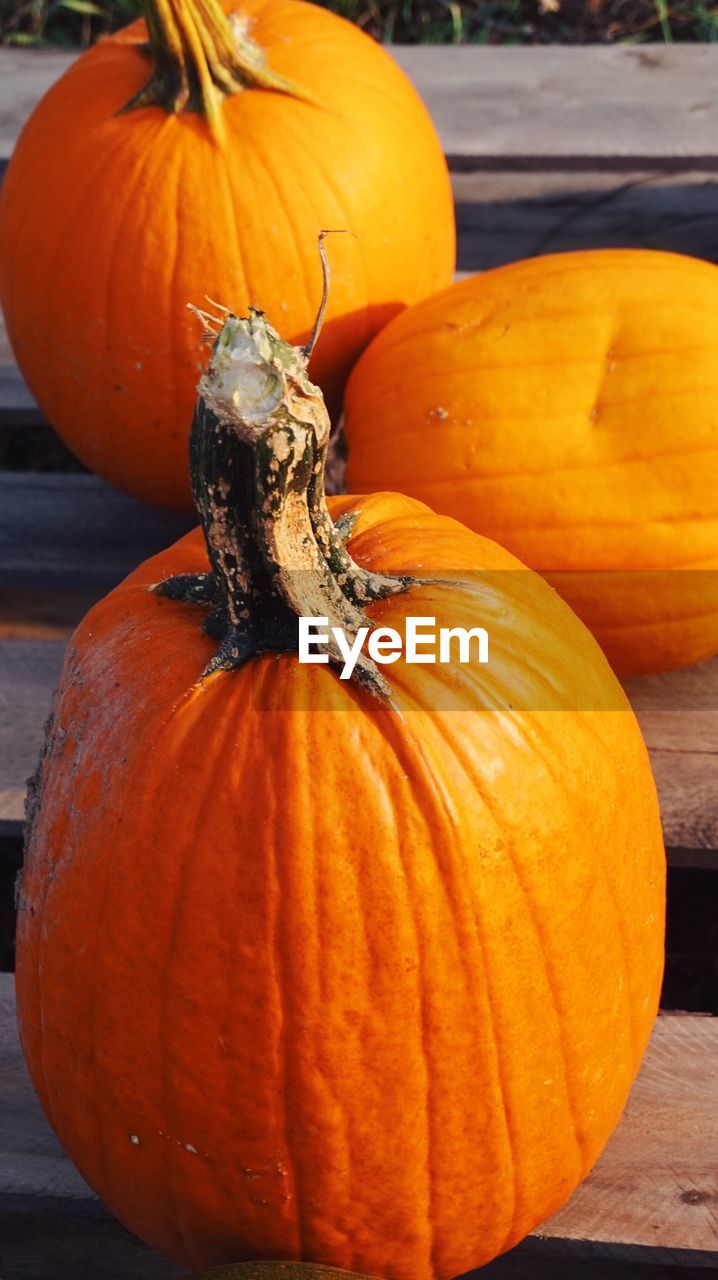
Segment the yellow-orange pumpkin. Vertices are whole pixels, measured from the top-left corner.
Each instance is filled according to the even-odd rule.
[[[27,856],[19,888],[18,1001],[22,1042],[36,1088],[56,1132],[85,1177],[130,1229],[190,1268],[274,1256],[320,1262],[391,1280],[448,1280],[504,1251],[559,1207],[594,1163],[624,1104],[655,1017],[662,968],[663,854],[655,790],[637,721],[594,639],[553,591],[500,547],[404,496],[341,497],[325,510],[320,471],[330,423],[303,361],[257,318],[223,325],[191,433],[194,484],[203,528],[140,567],[87,615],[69,646],[45,751],[31,796]],[[298,612],[343,620],[350,633],[365,609],[372,621],[402,629],[406,616],[434,615],[438,626],[486,626],[492,639],[488,666],[392,665],[385,679],[365,663],[361,685],[340,679],[329,666],[301,665],[292,652]],[[248,348],[247,384],[227,385]]]
[[[274,322],[297,341],[308,335],[322,290],[315,245],[321,228],[350,228],[357,236],[336,236],[332,245],[335,279],[323,341],[311,370],[333,405],[339,405],[344,378],[369,338],[400,309],[451,282],[454,265],[453,207],[446,165],[429,116],[412,86],[388,53],[352,25],[324,9],[294,0],[231,0],[244,25],[236,39],[235,64],[227,69],[227,27],[216,0],[146,0],[163,68],[174,56],[174,73],[146,96],[166,103],[121,112],[150,76],[144,23],[136,23],[84,54],[42,100],[23,132],[5,178],[0,205],[0,298],[16,358],[40,406],[73,451],[92,469],[139,498],[191,510],[186,451],[200,359],[196,324],[183,305],[220,295],[238,310],[260,301]],[[181,110],[183,73],[197,89],[188,107],[202,106],[197,65],[231,91],[218,107],[213,84],[203,89],[215,126],[195,110]],[[274,80],[288,80],[298,92],[251,86],[267,77],[256,61],[266,55]],[[206,41],[202,57],[188,42],[199,35]]]
[[[718,653],[718,267],[697,260],[660,252],[605,250],[535,258],[470,278],[402,314],[372,344],[357,365],[348,387],[345,406],[351,488],[398,487],[502,543],[552,582],[593,631],[619,674],[636,674],[688,665]]]

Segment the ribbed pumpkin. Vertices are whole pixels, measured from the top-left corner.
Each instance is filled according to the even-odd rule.
[[[358,363],[348,387],[345,406],[350,485],[359,489],[397,487],[498,541],[548,578],[592,629],[619,674],[637,674],[688,665],[718,653],[718,270],[706,262],[660,252],[602,250],[549,256],[507,266],[464,281],[402,314],[376,339]]]
[[[200,361],[196,326],[182,304],[220,295],[240,311],[259,301],[276,324],[298,341],[308,334],[321,292],[315,241],[321,228],[348,228],[356,234],[336,237],[331,250],[337,273],[321,348],[311,369],[333,405],[338,406],[345,377],[366,342],[401,309],[451,282],[454,264],[454,220],[449,176],[434,128],[413,87],[390,56],[354,26],[321,8],[291,0],[236,0],[240,18],[232,33],[216,0],[145,0],[154,46],[155,76],[147,93],[141,91],[151,72],[144,23],[136,23],[85,53],[42,100],[23,132],[5,178],[0,206],[0,298],[17,360],[44,413],[83,462],[110,481],[146,500],[192,510],[185,452]],[[132,110],[121,109],[139,95]]]
[[[202,528],[145,564],[90,612],[71,641],[30,803],[27,855],[19,889],[18,1004],[23,1047],[39,1096],[58,1135],[83,1175],[129,1228],[191,1269],[261,1257],[317,1261],[391,1280],[448,1280],[508,1248],[560,1206],[594,1163],[621,1111],[652,1026],[661,979],[664,864],[656,796],[644,745],[631,709],[593,638],[550,588],[499,547],[404,496],[342,497],[325,506],[321,473],[330,422],[304,361],[257,316],[223,324],[195,416],[191,464]],[[489,664],[413,665],[401,659],[383,673],[365,656],[356,682],[296,659],[297,616],[325,616],[354,637],[366,611],[372,622],[403,631],[406,617],[434,616],[437,627],[485,626],[491,639]]]

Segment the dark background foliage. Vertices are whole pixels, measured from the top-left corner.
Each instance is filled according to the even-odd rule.
[[[626,41],[718,41],[718,4],[694,0],[317,0],[347,18],[380,40],[404,43],[585,43]],[[139,13],[140,0],[0,0],[0,43],[86,46],[100,35],[125,24]]]

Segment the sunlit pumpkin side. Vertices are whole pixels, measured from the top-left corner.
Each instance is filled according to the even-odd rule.
[[[353,371],[345,400],[349,485],[355,489],[399,488],[501,543],[553,583],[597,637],[615,670],[627,676],[689,665],[718,653],[718,266],[674,254],[635,250],[599,250],[535,258],[469,278],[404,312],[371,344]]]

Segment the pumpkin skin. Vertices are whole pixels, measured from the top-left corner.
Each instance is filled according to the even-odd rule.
[[[141,21],[96,45],[75,63],[39,104],[22,133],[3,184],[0,212],[0,299],[16,359],[39,405],[70,448],[94,471],[138,498],[191,512],[186,436],[202,354],[200,326],[183,304],[204,305],[207,294],[239,312],[259,302],[283,332],[299,342],[308,336],[322,294],[316,235],[321,228],[350,228],[357,236],[334,236],[329,250],[334,270],[327,321],[311,372],[337,410],[345,378],[367,341],[402,308],[451,282],[455,258],[453,206],[448,171],[432,123],[414,88],[387,53],[350,23],[316,6],[293,0],[237,0],[255,41],[266,51],[269,67],[321,101],[320,107],[284,94],[251,89],[229,96],[221,105],[224,139],[214,141],[202,116],[189,112],[172,116],[158,106],[117,114],[147,80],[150,64],[138,47],[147,34]]]
[[[500,662],[463,668],[470,707],[484,694],[488,710],[435,710],[446,668],[396,664],[388,669],[402,717],[324,667],[299,665],[294,655],[263,655],[239,670],[196,681],[214,648],[191,607],[151,595],[146,587],[171,575],[207,570],[206,552],[197,531],[143,565],[87,615],[70,644],[39,778],[20,889],[17,988],[22,1043],[36,1088],[61,1141],[81,1172],[128,1228],[191,1269],[260,1257],[314,1260],[390,1280],[448,1280],[508,1249],[561,1205],[594,1163],[624,1105],[656,1012],[662,967],[664,860],[655,790],[638,724],[596,643],[554,592],[500,548],[403,496],[333,499],[332,516],[361,511],[350,545],[355,560],[379,573],[495,570],[501,585],[480,602]],[[372,619],[401,628],[405,615],[434,614],[438,625],[475,625],[477,598],[457,583],[424,585],[368,608]],[[540,701],[549,680],[561,711],[505,710],[511,700]]]
[[[640,674],[689,665],[718,653],[718,313],[718,269],[710,264],[673,254],[630,250],[600,250],[536,258],[470,278],[402,314],[373,342],[352,373],[345,400],[349,485],[358,488],[397,487],[498,541],[548,578],[594,633],[619,675]]]

